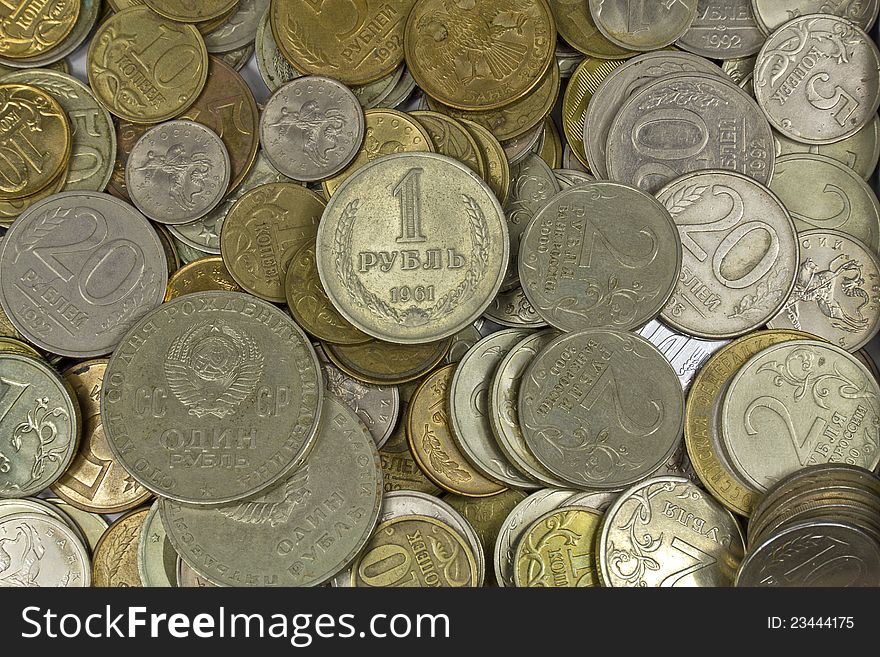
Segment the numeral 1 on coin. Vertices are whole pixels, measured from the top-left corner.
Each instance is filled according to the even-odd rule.
[[[420,196],[420,177],[423,172],[422,168],[413,168],[408,171],[394,189],[393,193],[400,201],[400,233],[396,240],[399,243],[416,243],[428,241],[422,233],[420,206],[419,200]]]

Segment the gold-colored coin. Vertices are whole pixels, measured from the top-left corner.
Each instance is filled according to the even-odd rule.
[[[351,11],[341,11],[338,4],[316,2],[312,0],[278,0],[271,2],[270,17],[272,32],[280,51],[297,71],[334,78],[350,86],[370,83],[394,72],[403,61],[404,24],[415,0],[358,0]]]
[[[160,16],[145,6],[137,6],[115,14],[99,27],[92,39],[88,52],[87,67],[89,83],[98,101],[114,115],[134,123],[154,123],[174,118],[193,104],[205,86],[208,70],[208,56],[204,41],[194,25],[173,22]]]
[[[429,134],[436,152],[453,158],[463,163],[485,180],[486,172],[479,146],[474,138],[467,129],[451,117],[438,112],[422,110],[411,112],[410,116],[416,118]]]
[[[221,256],[210,256],[195,260],[185,265],[173,273],[169,279],[165,297],[166,302],[178,297],[196,292],[221,290],[239,292],[243,291],[233,278],[226,267]]]
[[[173,237],[167,227],[163,225],[151,222],[151,226],[156,232],[166,257],[167,269],[169,277],[180,268],[182,263]]]
[[[358,345],[337,345],[329,343],[322,343],[325,352],[332,362],[343,371],[359,380],[377,385],[398,385],[420,378],[442,361],[449,349],[451,339],[445,339],[434,343],[403,345],[374,340]]]
[[[240,0],[199,0],[195,2],[182,2],[178,0],[145,0],[145,4],[158,14],[170,20],[185,23],[193,23],[206,21],[225,16],[235,8]]]
[[[143,587],[138,570],[138,548],[140,531],[150,509],[139,509],[124,516],[112,524],[102,537],[94,551],[93,564],[92,585],[96,587]]]
[[[572,506],[554,510],[546,514],[531,524],[519,540],[514,557],[514,580],[517,587],[598,587],[600,582],[596,567],[595,548],[602,517],[601,513],[593,509]]]
[[[758,331],[738,339],[721,348],[702,367],[692,382],[686,403],[685,422],[685,441],[688,455],[700,480],[708,491],[728,509],[742,516],[749,517],[754,509],[761,495],[741,481],[724,462],[725,458],[719,441],[721,397],[730,380],[749,359],[767,347],[784,342],[800,339],[817,339],[809,334],[792,330],[774,330],[770,331]]]
[[[431,136],[428,132],[417,120],[402,112],[395,110],[378,108],[365,111],[365,135],[363,144],[352,162],[340,173],[322,182],[324,193],[329,199],[342,183],[356,171],[378,158],[387,155],[405,152],[435,152]]]
[[[413,455],[406,437],[406,422],[401,420],[394,432],[379,452],[383,475],[384,489],[386,493],[398,490],[409,490],[421,492],[432,495],[438,495],[443,491],[429,479],[420,468]]]
[[[128,192],[125,179],[125,171],[127,162],[132,149],[143,134],[153,126],[149,124],[143,124],[133,123],[114,117],[114,123],[116,130],[116,152],[113,171],[106,191],[127,202],[131,202]]]
[[[8,0],[0,4],[0,56],[12,59],[28,59],[47,53],[63,42],[73,29],[80,12],[81,0],[61,0],[37,2],[30,0]]]
[[[407,515],[393,518],[379,525],[361,554],[352,567],[352,585],[358,587],[477,587],[478,573],[474,552],[463,537],[449,525],[435,518],[421,515]]]
[[[8,338],[12,338],[20,341],[24,339],[22,335],[9,320],[8,317],[2,307],[0,305],[0,336]]]
[[[425,474],[436,484],[447,491],[469,497],[483,497],[496,495],[504,491],[506,487],[483,476],[466,460],[453,439],[450,424],[448,405],[448,392],[457,364],[451,364],[437,370],[427,377],[411,399],[406,419],[408,440],[413,454]]]
[[[22,340],[9,337],[0,337],[0,352],[8,352],[21,354],[42,360],[43,360],[43,355],[33,347]],[[5,314],[3,316],[5,319]]]
[[[10,199],[8,200],[0,199],[0,225],[10,225],[18,216],[35,203],[62,190],[66,181],[69,166],[65,165],[59,176],[43,189],[32,195],[17,199]]]
[[[233,7],[232,9],[212,19],[194,23],[193,24],[198,30],[200,34],[206,35],[222,26],[234,12],[237,7]],[[147,5],[146,0],[109,0],[105,3],[110,11],[105,14],[98,23],[102,23],[110,17],[113,13],[117,13],[125,9]]]
[[[562,140],[555,123],[551,118],[545,119],[545,130],[543,143],[538,156],[552,169],[560,169],[562,164],[563,148]]]
[[[604,59],[624,59],[640,53],[622,48],[608,40],[599,30],[594,21],[590,9],[588,0],[549,0],[556,22],[560,36],[571,46],[578,51],[588,56]]]
[[[292,316],[303,329],[320,340],[335,344],[355,345],[369,342],[372,338],[356,328],[337,311],[326,294],[320,280],[315,257],[315,242],[308,242],[298,249],[290,261],[285,281],[285,291],[287,303]]]
[[[599,84],[615,69],[626,61],[621,59],[608,60],[588,57],[576,69],[570,80],[564,96],[562,110],[562,123],[564,134],[572,151],[583,166],[589,170],[584,144],[584,127],[587,107]]]
[[[69,160],[72,147],[71,129],[66,112],[52,96],[37,87],[13,83],[0,84],[0,199],[21,199],[38,194],[64,174]]]
[[[407,64],[413,77],[424,92],[444,104],[461,109],[474,110],[496,109],[524,97],[538,85],[551,63],[555,62],[556,28],[552,13],[546,0],[471,0],[467,2],[450,2],[446,0],[417,0],[407,21],[404,44]]]
[[[468,119],[459,118],[458,120],[471,134],[479,146],[486,169],[486,174],[484,178],[502,205],[506,201],[509,190],[511,176],[510,171],[510,166],[503,148],[500,143],[488,129]]]
[[[326,202],[315,193],[297,183],[269,183],[255,188],[242,196],[230,210],[225,219],[221,232],[220,244],[222,257],[233,278],[244,290],[261,298],[277,303],[286,302],[285,279],[290,260],[300,247],[315,240],[317,230]]]

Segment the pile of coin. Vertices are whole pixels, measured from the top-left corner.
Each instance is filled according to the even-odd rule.
[[[145,0],[0,4],[0,156],[0,282],[0,586],[687,586],[873,584],[880,578],[880,382],[868,346],[880,330],[880,203],[868,182],[880,158],[880,52],[869,36],[880,2],[837,4],[798,0],[668,0],[656,3],[584,0],[419,0],[356,3],[356,10],[310,0]]]

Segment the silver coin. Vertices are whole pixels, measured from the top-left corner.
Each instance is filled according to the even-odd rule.
[[[39,56],[25,60],[0,57],[0,64],[16,68],[37,68],[46,67],[65,58],[82,45],[96,24],[101,13],[102,4],[101,0],[82,0],[79,14],[69,35],[57,46]]]
[[[657,50],[673,43],[687,31],[697,14],[697,0],[667,0],[655,2],[624,0],[589,0],[590,12],[600,32],[614,44],[626,49],[641,51]]]
[[[569,169],[554,169],[553,172],[560,189],[560,191],[587,183],[596,181],[596,178],[590,174],[582,171]]]
[[[217,586],[201,576],[192,569],[182,558],[178,556],[177,561],[177,587],[182,588],[212,588]]]
[[[687,451],[683,437],[679,442],[679,446],[667,462],[662,465],[652,476],[670,476],[686,478],[692,483],[702,488],[702,484],[693,466]]]
[[[132,149],[125,167],[126,186],[133,204],[150,219],[165,224],[185,224],[202,217],[218,205],[227,192],[231,174],[229,155],[223,142],[218,135],[205,125],[187,120],[175,120],[158,125],[144,133]]]
[[[138,557],[137,561],[138,571],[141,581],[145,587],[177,587],[177,554],[167,538],[167,534],[158,511],[158,502],[154,502],[141,528],[138,538]]]
[[[213,254],[194,247],[190,244],[182,241],[175,236],[172,236],[174,246],[182,264],[186,264]]]
[[[620,493],[616,491],[591,491],[589,492],[580,492],[576,493],[566,500],[565,506],[578,506],[591,508],[604,513],[618,497]]]
[[[543,328],[548,326],[547,322],[536,311],[525,295],[521,287],[517,287],[512,290],[498,294],[484,312],[484,317],[499,325],[514,328]]]
[[[765,35],[758,26],[750,0],[698,0],[697,14],[688,30],[676,42],[677,46],[704,57],[725,60],[753,55],[759,51],[765,40]]]
[[[401,65],[391,73],[374,82],[367,84],[354,87],[350,89],[357,99],[364,110],[378,107],[381,103],[394,89],[403,76],[405,66]]]
[[[255,51],[258,68],[261,77],[270,92],[273,92],[286,83],[303,75],[294,69],[278,48],[273,35],[270,22],[270,13],[268,8],[264,13],[258,26],[255,42]]]
[[[163,301],[167,280],[167,260],[160,240],[145,218],[128,204],[106,194],[79,191],[57,194],[35,204],[19,216],[0,245],[0,300],[11,322],[30,342],[52,353],[78,358],[87,358],[107,354],[114,348],[131,325]]]
[[[736,84],[740,85],[747,76],[753,75],[757,56],[752,56],[733,59],[723,61],[721,67],[723,72],[731,78]]]
[[[0,519],[0,549],[4,558],[0,562],[4,569],[0,573],[0,587],[64,587],[88,587],[91,582],[91,567],[87,549],[71,528],[62,521],[48,515],[23,513]]]
[[[515,166],[530,154],[534,153],[539,149],[544,135],[545,125],[543,121],[538,123],[535,127],[524,134],[515,138],[501,142],[501,145],[511,167]]]
[[[689,390],[692,381],[705,362],[717,351],[729,342],[729,340],[704,340],[676,332],[657,320],[653,320],[638,330],[638,334],[647,339],[660,351],[673,367],[685,392]]]
[[[841,140],[854,134],[874,118],[880,105],[880,52],[871,38],[855,24],[845,19],[825,14],[816,14],[796,18],[782,26],[770,36],[758,55],[755,70],[755,90],[757,102],[774,128],[783,134],[797,141],[812,144],[826,144]]]
[[[238,49],[254,42],[260,20],[266,12],[270,4],[269,0],[239,0],[236,8],[232,15],[220,26],[203,37],[208,53],[223,53]]]
[[[72,529],[84,545],[87,545],[86,539],[82,531],[71,517],[56,506],[40,498],[26,497],[22,498],[0,499],[0,520],[13,515],[25,513],[47,515],[61,521]]]
[[[397,108],[407,101],[413,93],[416,88],[416,83],[414,79],[406,66],[404,64],[402,76],[399,81],[387,96],[377,103],[377,107],[392,108]]]
[[[562,168],[568,170],[580,171],[589,174],[591,173],[580,160],[576,156],[568,143],[566,143],[563,148],[562,164]]]
[[[266,155],[272,164],[283,174],[295,180],[312,182],[329,178],[343,169],[354,159],[364,139],[365,121],[363,111],[356,97],[341,82],[318,76],[304,76],[291,81],[276,90],[266,104],[260,120],[260,141]]]
[[[458,363],[466,355],[468,351],[484,337],[480,330],[483,322],[479,319],[478,321],[452,336],[452,340],[446,355],[443,360],[444,364]]]
[[[769,35],[785,23],[796,17],[821,13],[839,15],[852,21],[867,31],[872,27],[877,17],[880,3],[876,0],[751,0],[756,19],[760,28],[765,34]]]
[[[692,171],[706,169],[720,169],[740,172],[765,185],[772,178],[774,150],[771,130],[760,108],[743,90],[723,77],[699,73],[666,76],[646,85],[625,103],[611,127],[606,150],[609,179],[629,183],[653,193],[675,178]]]
[[[215,57],[222,61],[235,70],[239,71],[247,64],[254,52],[254,44],[249,44],[238,49],[216,54]]]
[[[724,73],[714,64],[701,57],[685,52],[663,51],[644,54],[629,60],[615,69],[599,84],[588,105],[584,125],[584,147],[591,170],[600,179],[607,179],[606,150],[610,129],[617,115],[628,99],[648,84],[662,77],[678,73],[703,73],[720,76]]]

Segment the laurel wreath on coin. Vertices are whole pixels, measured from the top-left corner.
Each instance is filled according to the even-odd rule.
[[[324,66],[332,68],[338,68],[338,65],[333,63],[328,55],[312,41],[308,38],[306,29],[294,18],[290,18],[287,23],[287,33],[291,38],[285,40],[285,46],[295,52],[304,63],[314,66]]]
[[[709,187],[705,185],[692,185],[675,192],[664,201],[664,205],[671,216],[675,217],[689,207],[701,200],[703,194]]]
[[[336,273],[348,291],[352,300],[384,320],[407,326],[421,326],[444,316],[462,302],[471,297],[488,270],[489,264],[488,239],[489,228],[484,214],[473,197],[462,194],[469,222],[472,246],[470,264],[462,280],[454,289],[440,297],[434,305],[426,309],[413,306],[402,311],[394,308],[364,286],[354,269],[350,255],[354,223],[357,217],[359,199],[352,200],[343,210],[334,237]]]

